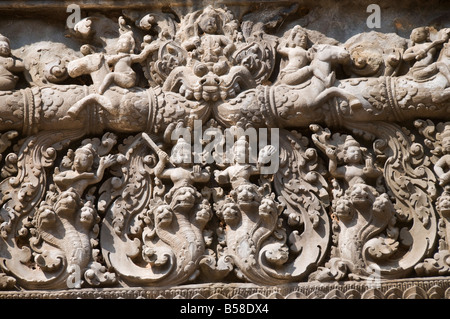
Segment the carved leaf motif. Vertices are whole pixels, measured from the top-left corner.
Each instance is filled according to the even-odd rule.
[[[275,189],[279,196],[279,200],[287,206],[283,214],[289,218],[291,226],[296,226],[289,236],[290,248],[290,253],[297,253],[292,265],[288,263],[285,267],[295,266],[296,271],[291,274],[292,278],[301,278],[307,275],[312,267],[312,263],[320,264],[324,257],[324,252],[327,250],[330,238],[328,217],[324,210],[328,202],[327,184],[321,173],[321,167],[318,163],[319,159],[315,150],[307,148],[308,139],[294,132],[283,131],[280,140],[280,168],[274,178]],[[312,238],[316,238],[314,247],[310,245]],[[302,233],[299,229],[300,225],[304,229]],[[314,256],[315,262],[308,258]]]

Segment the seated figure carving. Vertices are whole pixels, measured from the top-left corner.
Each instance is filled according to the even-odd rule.
[[[151,52],[153,52],[159,48],[148,43],[140,54],[134,54],[135,42],[132,30],[126,30],[124,17],[120,17],[119,22],[121,34],[117,42],[117,55],[106,56],[106,60],[109,65],[113,65],[113,72],[107,74],[104,79],[98,90],[98,94],[103,94],[110,85],[115,84],[123,88],[130,88],[136,86],[136,72],[132,69],[131,64],[143,62]]]
[[[445,29],[441,34],[440,38],[432,42],[429,41],[430,33],[428,27],[420,27],[412,30],[410,37],[412,44],[412,46],[405,51],[403,55],[403,60],[412,62],[412,65],[408,73],[416,80],[426,80],[438,72],[440,72],[446,76],[448,81],[450,82],[450,72],[445,64],[441,62],[433,62],[437,52],[437,46],[446,42],[449,38],[450,29]]]
[[[132,31],[127,29],[124,18],[120,16],[119,20],[120,32],[121,34],[117,42],[116,54],[112,55],[96,54],[92,55],[92,49],[87,46],[82,46],[82,51],[85,57],[71,62],[70,68],[73,76],[83,72],[91,73],[86,69],[90,66],[97,67],[91,71],[102,75],[92,76],[97,92],[89,95],[85,97],[75,104],[68,110],[68,114],[73,117],[77,115],[85,105],[94,101],[104,108],[109,110],[113,107],[108,98],[103,95],[108,88],[113,84],[126,89],[136,86],[136,74],[132,67],[133,63],[142,63],[150,54],[158,49],[158,43],[145,43],[144,48],[140,54],[134,54],[135,44],[134,36]],[[109,71],[111,64],[113,70]]]
[[[55,183],[61,191],[66,191],[70,188],[74,190],[81,197],[86,188],[90,185],[97,183],[102,180],[105,170],[116,162],[114,155],[109,154],[105,156],[97,158],[98,155],[92,144],[87,144],[77,149],[73,154],[70,150],[67,157],[72,163],[71,169],[61,171],[57,170],[53,178]],[[98,169],[94,172],[94,163],[96,159],[99,159]]]
[[[10,41],[7,37],[0,35],[0,91],[14,90],[15,87],[19,78],[15,73],[23,72],[25,68],[23,62],[16,58],[11,55]]]

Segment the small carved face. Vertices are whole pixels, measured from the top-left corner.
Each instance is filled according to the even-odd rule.
[[[447,193],[445,193],[438,199],[437,204],[437,209],[440,214],[445,218],[448,218],[450,215],[450,195]]]
[[[415,28],[411,33],[410,39],[414,42],[417,43],[421,43],[426,41],[428,37],[428,30],[425,28]]]
[[[6,57],[10,56],[11,52],[10,46],[8,42],[6,41],[0,41],[0,56]]]
[[[80,219],[82,223],[90,224],[94,219],[94,217],[95,211],[90,207],[85,206],[81,208],[81,210]]]
[[[65,214],[70,214],[74,213],[77,209],[77,206],[79,201],[79,197],[77,193],[75,193],[73,188],[68,188],[70,189],[66,191],[61,194],[56,204],[55,205],[55,211],[58,215]]]
[[[346,162],[350,164],[355,164],[360,163],[362,159],[362,155],[361,150],[359,147],[355,146],[350,146],[346,149],[345,154]]]
[[[272,199],[265,198],[261,201],[261,205],[259,207],[259,215],[263,217],[267,217],[270,216],[271,213],[276,210],[274,206],[276,206],[273,204],[275,204]]]
[[[196,220],[205,222],[205,223],[209,221],[211,217],[211,214],[210,209],[205,207],[205,208],[200,209],[196,214]]]
[[[168,205],[161,205],[163,206],[158,206],[155,211],[155,213],[156,223],[159,225],[166,225],[171,223],[173,215]]]
[[[340,220],[345,221],[351,220],[353,216],[353,211],[351,202],[346,198],[340,198],[335,202],[333,204],[333,208],[336,215]]]
[[[247,144],[243,142],[236,142],[233,148],[235,162],[238,163],[246,163],[247,160],[248,148]]]
[[[91,154],[89,154],[83,150],[78,150],[75,152],[75,156],[73,165],[75,170],[80,173],[89,171],[91,168],[93,164],[93,158]]]
[[[218,29],[217,22],[215,17],[211,15],[207,15],[200,20],[199,25],[200,27],[205,33],[210,34],[214,34],[216,33]]]
[[[40,225],[47,224],[51,224],[55,222],[56,218],[55,212],[52,210],[48,208],[43,208],[45,209],[39,210],[39,213],[38,218]]]
[[[249,204],[247,203],[257,204],[260,200],[261,199],[259,195],[258,191],[255,185],[251,184],[245,184],[237,187],[236,191],[237,197],[237,202],[240,204]]]
[[[233,225],[231,224],[233,224],[238,220],[239,210],[235,203],[225,203],[222,209],[222,215],[225,222],[225,223]]]
[[[183,187],[179,189],[179,191],[174,194],[175,206],[181,208],[191,208],[195,205],[196,196],[195,192],[192,188],[188,187]]]

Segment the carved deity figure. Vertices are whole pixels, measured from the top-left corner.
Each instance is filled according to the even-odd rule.
[[[312,56],[307,50],[307,43],[308,37],[306,31],[299,26],[295,26],[290,33],[289,37],[278,46],[277,51],[284,57],[288,59],[286,66],[281,70],[278,76],[278,83],[290,85],[299,85],[307,81],[314,75],[324,82],[325,86],[329,87],[334,80],[334,71],[329,74],[324,74],[319,68],[313,68],[310,64]]]
[[[256,165],[250,164],[249,161],[249,144],[244,135],[237,140],[233,146],[232,151],[234,163],[221,171],[215,171],[215,178],[219,184],[231,184],[232,188],[235,189],[242,185],[251,184],[250,180],[251,176],[260,174],[260,163],[267,163],[275,150],[274,146],[269,145],[261,150]]]
[[[413,64],[409,72],[415,80],[426,80],[438,72],[440,72],[446,77],[448,82],[450,82],[450,72],[447,65],[445,63],[437,62],[433,62],[438,51],[437,46],[446,42],[449,38],[450,29],[444,29],[440,38],[430,43],[430,33],[428,27],[420,27],[412,30],[410,37],[412,44],[412,46],[405,51],[402,58],[406,61],[411,61]]]
[[[326,148],[326,153],[329,159],[329,171],[332,176],[339,179],[344,179],[350,188],[357,184],[367,184],[367,178],[371,178],[379,176],[380,172],[373,167],[372,158],[368,156],[364,158],[361,146],[352,136],[348,135],[345,140],[343,149],[344,151],[343,155],[344,165],[338,166],[338,163],[335,149],[331,147]]]
[[[124,17],[120,17],[119,22],[121,34],[117,42],[116,54],[105,57],[108,64],[113,66],[113,72],[107,74],[98,90],[98,94],[103,94],[110,85],[115,84],[123,88],[130,88],[136,86],[136,74],[131,65],[135,63],[140,63],[147,59],[148,55],[158,49],[159,47],[148,43],[140,54],[134,54],[135,42],[132,30],[126,30]]]
[[[444,154],[434,165],[434,170],[439,179],[439,185],[443,187],[447,186],[450,181],[450,127],[446,126],[441,136],[442,150]]]
[[[176,144],[172,149],[170,157],[163,151],[159,149],[157,153],[159,161],[154,170],[155,176],[161,179],[170,179],[173,183],[173,189],[177,189],[186,186],[193,186],[194,183],[199,182],[207,182],[210,178],[210,174],[208,171],[204,170],[198,165],[192,165],[192,156],[191,145],[183,138],[179,138]],[[169,163],[173,165],[173,167],[165,168]]]
[[[80,196],[82,195],[86,188],[90,185],[100,182],[103,177],[105,170],[116,162],[115,156],[110,154],[99,158],[99,164],[97,170],[94,172],[94,162],[98,156],[92,144],[89,143],[77,149],[73,155],[72,155],[70,150],[67,158],[73,157],[73,160],[71,169],[62,171],[56,170],[53,179],[55,183],[62,192],[66,191],[71,188]]]
[[[16,58],[11,55],[10,41],[7,37],[0,35],[0,90],[2,91],[13,90],[15,87],[19,78],[18,76],[14,75],[14,73],[23,72],[25,68],[23,62]]]
[[[219,184],[231,183],[232,187],[236,188],[240,185],[249,183],[249,178],[253,175],[259,174],[259,169],[255,165],[247,164],[248,160],[249,152],[249,145],[244,136],[238,139],[233,146],[232,151],[233,156],[234,164],[228,167],[222,171],[215,171],[215,177]]]

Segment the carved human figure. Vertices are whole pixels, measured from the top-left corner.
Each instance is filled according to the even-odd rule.
[[[193,186],[194,183],[199,182],[207,182],[210,178],[210,174],[207,170],[202,169],[200,165],[192,165],[192,156],[191,145],[183,138],[179,138],[176,144],[172,149],[170,158],[163,150],[157,150],[157,154],[159,158],[159,161],[154,170],[155,176],[161,179],[169,179],[174,183],[173,188],[176,189],[185,186]],[[165,168],[170,162],[174,167]]]
[[[373,178],[378,176],[382,173],[375,168],[372,162],[372,158],[368,156],[364,158],[361,146],[351,135],[347,135],[343,148],[344,152],[344,165],[338,166],[336,151],[333,147],[328,147],[326,150],[326,154],[329,159],[329,171],[332,176],[339,179],[344,179],[350,188],[357,184],[367,184],[367,178]]]
[[[97,156],[98,156],[92,144],[89,143],[77,149],[74,154],[73,159],[72,169],[62,171],[56,170],[53,179],[55,183],[62,192],[66,191],[71,188],[81,196],[87,187],[90,185],[100,182],[104,175],[105,169],[116,163],[116,159],[114,155],[109,154],[100,158],[98,167],[95,172],[93,168],[94,162]]]
[[[223,60],[224,57],[228,58],[235,49],[233,41],[224,35],[220,27],[221,19],[218,13],[216,13],[214,9],[207,7],[194,24],[194,31],[195,35],[190,39],[183,43],[183,47],[188,51],[195,50],[197,54],[199,54],[202,61],[208,64],[213,64],[219,62],[219,60]],[[222,61],[223,67],[225,67],[225,63]],[[221,66],[217,66],[214,68],[218,68]]]
[[[443,187],[447,186],[450,181],[450,127],[446,126],[443,133],[441,134],[441,138],[442,148],[444,155],[436,162],[434,166],[434,170],[439,179],[439,185]]]
[[[290,33],[288,39],[284,41],[277,47],[277,51],[284,57],[288,58],[288,63],[280,72],[278,76],[278,83],[290,85],[298,85],[304,83],[314,75],[324,82],[325,87],[329,87],[334,80],[334,72],[325,75],[319,68],[313,68],[310,64],[312,56],[307,50],[307,43],[308,37],[306,31],[299,26],[295,26]]]
[[[437,46],[446,42],[449,38],[449,29],[444,29],[444,32],[441,32],[441,37],[433,42],[429,41],[430,33],[428,27],[420,27],[412,30],[410,37],[412,44],[412,46],[405,51],[403,55],[403,60],[412,62],[413,64],[409,72],[415,80],[423,80],[428,78],[438,72],[441,72],[447,79],[450,83],[450,72],[445,64],[446,63],[434,62],[437,51]]]
[[[12,56],[11,53],[10,42],[8,38],[0,34],[0,90],[5,91],[14,89],[16,85],[19,78],[18,76],[14,75],[14,73],[23,72],[25,68],[22,61]]]
[[[103,94],[110,85],[115,84],[123,88],[130,88],[136,85],[136,74],[131,65],[135,63],[140,63],[147,59],[148,55],[160,47],[156,44],[147,43],[143,51],[139,54],[134,54],[135,42],[132,31],[122,31],[120,36],[117,42],[116,53],[115,55],[106,56],[106,62],[113,68],[113,72],[107,74],[104,79],[98,90],[98,94]],[[125,22],[123,17],[119,17],[119,23],[122,30],[124,29]]]
[[[244,136],[241,136],[233,145],[232,151],[234,163],[221,171],[217,170],[215,172],[215,179],[220,184],[226,184],[230,183],[233,189],[237,189],[243,185],[252,184],[250,181],[251,176],[261,174],[260,163],[268,163],[272,155],[276,150],[273,146],[269,145],[261,150],[256,165],[249,163],[249,144]]]

